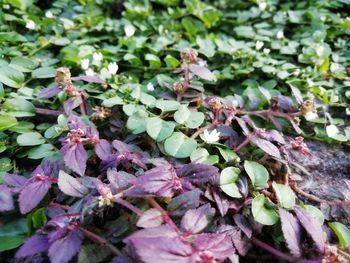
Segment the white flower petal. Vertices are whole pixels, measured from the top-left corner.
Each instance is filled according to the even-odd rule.
[[[326,132],[329,137],[332,137],[338,134],[339,133],[339,129],[334,125],[333,124],[331,125],[326,126]]]
[[[26,24],[26,28],[32,30],[34,30],[36,27],[36,23],[32,20],[28,20]]]
[[[260,41],[257,41],[255,46],[256,50],[260,50],[264,45],[264,42]]]
[[[90,62],[89,59],[83,59],[82,61],[81,59],[81,63],[80,66],[81,64],[81,69],[86,70],[88,70]]]
[[[109,63],[107,68],[110,74],[115,75],[117,72],[119,68],[119,67],[116,62],[111,62],[113,63]]]
[[[124,26],[124,30],[125,34],[128,38],[134,35],[134,34],[136,30],[134,26],[130,24],[128,24]]]
[[[147,84],[147,90],[150,91],[154,91],[154,86],[151,82]]]

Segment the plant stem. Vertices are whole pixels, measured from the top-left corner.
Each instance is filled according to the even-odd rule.
[[[241,149],[247,145],[248,145],[252,138],[252,136],[250,133],[245,140],[238,146],[234,149],[235,152],[239,152]]]
[[[106,239],[99,236],[90,231],[85,229],[81,227],[78,228],[84,233],[85,237],[86,237],[93,241],[98,243],[103,246],[107,246],[111,251],[114,254],[120,256],[122,255],[122,252],[107,240]]]
[[[146,199],[149,204],[153,207],[155,208],[162,213],[163,218],[166,223],[175,229],[178,230],[177,226],[173,221],[168,214],[168,212],[163,209],[154,198],[155,197],[147,197]]]
[[[290,262],[296,262],[297,259],[289,255],[284,253],[277,249],[269,245],[254,237],[251,238],[253,239],[251,239],[254,244],[269,252],[279,258],[285,261]]]
[[[139,209],[130,203],[125,200],[121,199],[117,199],[113,201],[127,208],[133,212],[139,217],[144,213]]]
[[[52,116],[56,117],[60,115],[61,114],[63,113],[60,111],[53,110],[41,108],[35,108],[35,112],[38,114],[43,115]]]

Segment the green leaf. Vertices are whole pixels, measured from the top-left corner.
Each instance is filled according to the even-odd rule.
[[[3,131],[8,129],[16,125],[17,123],[17,119],[15,117],[7,115],[0,115],[0,131]]]
[[[157,56],[153,54],[146,54],[145,56],[145,60],[149,61],[149,67],[155,69],[160,68],[161,66],[161,62],[158,56]]]
[[[22,85],[25,79],[23,73],[13,68],[7,66],[3,66],[1,67],[0,68],[0,82],[10,87],[16,88],[20,88]]]
[[[175,126],[174,122],[164,121],[158,117],[147,118],[147,132],[149,136],[153,139],[158,142],[160,142],[164,140],[170,136],[173,133]]]
[[[11,161],[12,160],[6,157],[2,158],[0,158],[0,172],[6,172],[10,171],[13,167]]]
[[[45,213],[45,209],[47,209],[43,207],[36,210],[30,214],[30,218],[32,222],[32,226],[36,229],[38,229],[45,225],[47,221],[47,220]]]
[[[36,132],[27,132],[29,133],[24,133],[20,135],[17,137],[17,141],[18,145],[23,146],[30,146],[39,145],[45,143],[45,140],[40,133]]]
[[[176,68],[180,65],[180,61],[172,56],[171,55],[167,55],[164,59],[167,66],[167,67],[175,69]]]
[[[109,249],[107,247],[94,244],[86,244],[88,245],[83,245],[80,250],[78,257],[78,263],[92,263],[105,262],[105,260],[111,253]]]
[[[28,152],[28,158],[31,159],[41,159],[52,155],[55,153],[55,149],[53,145],[49,144],[42,144],[42,145],[35,147],[31,148]]]
[[[1,252],[13,249],[18,247],[22,244],[23,244],[26,239],[26,236],[24,235],[19,235],[17,236],[0,236],[0,252]]]
[[[0,237],[9,236],[15,236],[26,233],[27,231],[26,224],[26,220],[23,218],[19,218],[15,219],[11,218],[7,220],[4,225],[1,226],[0,231]]]
[[[247,159],[244,163],[244,166],[245,170],[250,178],[254,187],[257,189],[261,189],[266,187],[267,186],[267,182],[269,179],[269,175],[267,170],[265,167],[258,163],[253,161],[247,161]]]
[[[296,197],[294,192],[289,185],[278,184],[274,182],[273,181],[272,185],[279,203],[282,207],[288,209],[292,209],[295,205],[295,201]]]
[[[33,130],[35,126],[32,122],[22,121],[18,121],[17,124],[9,129],[10,131],[20,133],[29,132]]]
[[[116,105],[123,105],[124,103],[122,99],[118,96],[117,95],[113,97],[105,100],[102,103],[102,104],[104,107],[108,107],[108,108],[112,107]]]
[[[164,146],[165,152],[171,156],[178,158],[185,158],[190,156],[192,152],[196,149],[197,145],[197,143],[195,139],[189,138],[187,136],[180,132],[175,132],[170,137],[165,140]]]
[[[143,132],[146,131],[147,127],[147,121],[148,115],[144,110],[140,110],[136,112],[131,116],[130,116],[127,122],[127,128],[131,130],[134,134],[138,134]]]
[[[226,162],[230,162],[233,161],[238,163],[240,160],[239,156],[232,150],[228,148],[224,148],[217,146],[216,147],[219,151],[221,155]]]
[[[337,236],[339,240],[340,246],[345,248],[350,247],[350,229],[346,226],[345,225],[338,222],[333,222],[328,224],[333,231],[334,231]]]
[[[266,197],[262,194],[259,194],[253,199],[252,204],[252,213],[256,221],[264,225],[274,225],[278,220],[278,216],[275,210],[271,208],[267,207],[266,203],[267,201]]]
[[[10,64],[8,65],[11,67],[21,72],[31,72],[36,66],[37,68],[38,63],[32,60],[25,57],[14,57],[16,58],[12,59]]]
[[[3,111],[14,117],[25,117],[34,116],[35,114],[35,109],[34,105],[30,102],[20,97],[16,97],[18,98],[8,99],[6,100],[3,105]]]
[[[319,221],[321,225],[324,224],[324,220],[325,220],[324,216],[321,210],[314,206],[310,205],[301,205],[302,207],[303,208],[312,215]]]
[[[18,42],[25,42],[28,40],[23,36],[21,35],[16,32],[0,32],[0,43],[7,42],[13,43]]]
[[[161,110],[161,111],[166,112],[175,111],[180,107],[180,103],[176,101],[172,100],[158,100],[155,106]]]
[[[227,167],[221,171],[220,178],[220,189],[228,195],[235,198],[241,198],[242,196],[236,184],[236,182],[239,176],[240,170],[239,168],[233,167]]]
[[[211,165],[218,163],[219,159],[217,155],[210,155],[208,151],[204,148],[197,148],[195,151],[194,150],[190,156],[190,158],[191,162],[198,163],[206,164]]]
[[[203,113],[201,112],[191,112],[186,105],[181,105],[178,110],[174,113],[174,118],[177,123],[182,124],[191,129],[194,129],[199,127],[203,122],[205,117]]]
[[[42,67],[37,69],[36,68],[33,72],[32,70],[32,78],[39,78],[37,79],[46,78],[52,78],[56,75],[56,71],[55,68],[51,67]]]

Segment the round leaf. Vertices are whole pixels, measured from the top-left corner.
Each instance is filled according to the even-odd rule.
[[[245,171],[246,171],[251,180],[254,187],[258,189],[260,189],[266,187],[269,177],[267,169],[265,167],[258,163],[253,161],[245,161],[244,164]]]
[[[256,221],[264,225],[274,225],[278,220],[278,216],[275,210],[266,206],[266,199],[264,195],[263,194],[259,194],[253,199],[252,204],[252,213]]]
[[[160,142],[164,140],[170,136],[173,133],[175,126],[174,122],[164,121],[158,117],[152,117],[147,120],[147,132],[150,137],[158,142]]]
[[[275,192],[280,205],[285,208],[288,209],[292,209],[295,205],[295,199],[296,197],[294,192],[290,187],[289,185],[278,184],[274,182],[273,183],[272,185]]]
[[[164,146],[165,152],[171,156],[178,158],[185,158],[190,156],[192,152],[196,149],[197,145],[197,143],[195,139],[189,138],[182,133],[180,132],[175,132],[170,137],[165,140]]]
[[[228,195],[235,198],[241,198],[242,196],[235,182],[236,182],[239,176],[240,171],[238,168],[234,167],[227,167],[221,171],[220,178],[220,187],[223,192],[224,192]]]
[[[7,115],[0,115],[0,131],[3,131],[12,127],[16,125],[17,123],[17,119],[14,117]]]
[[[345,247],[350,247],[350,229],[343,224],[342,224],[338,222],[331,222],[333,223],[329,223],[330,228],[334,231],[337,236],[339,240],[340,246]]]
[[[20,88],[21,87],[23,82],[24,82],[24,77],[23,73],[11,67],[6,66],[2,66],[0,69],[0,82],[10,87],[16,88]]]
[[[17,141],[18,145],[23,146],[29,146],[40,145],[46,142],[45,141],[45,140],[40,133],[36,132],[27,132],[29,133],[24,133],[20,135],[17,137]]]

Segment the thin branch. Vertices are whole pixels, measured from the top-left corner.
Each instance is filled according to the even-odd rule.
[[[127,208],[133,212],[139,217],[144,213],[139,209],[130,203],[122,199],[117,199],[113,201]]]
[[[289,255],[284,253],[277,249],[269,245],[254,237],[252,237],[252,243],[253,243],[258,246],[274,255],[279,258],[285,261],[290,262],[296,262],[297,259]]]
[[[149,204],[153,207],[160,211],[162,215],[165,222],[172,227],[177,230],[178,230],[178,228],[176,224],[173,221],[168,214],[168,212],[163,209],[154,198],[155,197],[147,197],[146,199]]]
[[[90,231],[85,229],[81,227],[78,228],[84,233],[85,237],[86,237],[95,242],[100,244],[100,245],[108,247],[114,255],[121,256],[122,254],[122,252],[107,240],[106,239],[99,236]]]

